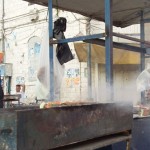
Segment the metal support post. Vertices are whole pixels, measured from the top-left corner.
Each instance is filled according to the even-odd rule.
[[[53,44],[49,44],[49,54],[50,68],[50,84],[49,82],[50,86],[50,95],[49,100],[52,101],[54,100],[54,65],[53,50]],[[52,0],[48,0],[48,4],[49,18],[49,39],[52,40],[53,38],[53,15],[52,4]]]
[[[105,54],[106,60],[106,78],[108,93],[108,100],[113,99],[113,67],[112,69],[113,65],[113,44],[112,29],[113,31],[112,24],[112,0],[105,0],[105,23],[106,37],[105,44],[106,50]]]
[[[3,64],[5,61],[5,39],[4,32],[5,32],[4,28],[4,24],[5,10],[5,4],[4,0],[2,0],[2,35],[1,33],[2,37],[2,45],[3,59]]]
[[[144,42],[145,38],[145,29],[144,24],[144,20],[143,16],[144,18],[143,12],[142,10],[141,15],[140,28],[140,36],[141,40],[143,40]],[[142,72],[145,68],[145,53],[141,52],[141,70]],[[141,43],[141,47],[144,48],[145,48],[143,43]]]
[[[143,40],[144,42],[145,38],[145,33],[144,20],[144,16],[143,11],[141,11],[141,15],[140,28],[140,36],[141,40]],[[141,52],[141,56],[140,54],[141,62],[141,70],[142,72],[145,68],[145,54],[142,50]],[[143,92],[141,92],[141,102],[142,104],[145,103],[145,93]],[[141,48],[144,48],[144,44],[142,42],[141,44]]]
[[[87,47],[87,62],[88,76],[88,99],[91,100],[92,98],[92,75],[91,71],[92,73],[91,68],[91,44],[89,43]],[[89,36],[90,32],[90,20],[88,17],[86,27],[86,32]]]

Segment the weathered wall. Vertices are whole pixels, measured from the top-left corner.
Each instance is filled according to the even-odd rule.
[[[5,0],[5,51],[6,53],[5,62],[13,64],[13,70],[11,86],[11,93],[15,93],[15,85],[19,82],[24,82],[26,86],[26,93],[27,99],[34,99],[35,95],[35,91],[36,77],[40,45],[42,41],[43,37],[43,31],[46,29],[48,22],[47,8],[37,5],[28,5],[28,3],[21,0],[20,1],[16,0],[8,1],[10,0]],[[74,50],[73,44],[70,44],[72,51],[75,56],[74,60],[66,64],[65,84],[62,88],[63,93],[67,93],[69,89],[70,95],[65,96],[65,94],[61,94],[63,99],[73,97],[78,94],[79,95],[80,88],[78,88],[80,85],[80,72],[81,68],[75,53]],[[58,11],[58,12],[54,10],[54,19],[58,18],[57,17],[56,12],[61,17],[65,16],[68,21],[67,26],[67,30],[65,33],[66,37],[70,37],[83,34],[85,33],[85,24],[83,19],[81,25],[78,20],[79,16],[81,19],[81,16],[66,12],[62,11]],[[34,14],[31,14],[31,10],[33,10],[37,8],[39,17],[36,22],[30,21]],[[71,75],[71,79],[69,79],[67,74],[68,70],[72,70]],[[73,71],[77,72],[77,75],[74,75]],[[1,9],[0,7],[0,11],[2,11]],[[0,30],[1,32],[1,27]]]

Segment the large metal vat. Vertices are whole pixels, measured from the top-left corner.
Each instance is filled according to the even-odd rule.
[[[48,109],[29,108],[27,109],[10,109],[0,110],[0,149],[3,150],[45,150],[77,142],[104,136],[129,130],[131,130],[132,126],[132,106],[128,104],[120,103],[109,103],[105,104],[92,104],[73,106],[56,107]]]

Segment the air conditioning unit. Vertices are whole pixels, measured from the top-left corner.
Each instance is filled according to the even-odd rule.
[[[146,54],[149,55],[150,55],[150,48],[146,48]]]
[[[0,64],[0,76],[12,76],[12,64],[10,63],[4,63]]]
[[[29,14],[30,12],[30,19],[33,23],[34,22],[38,21],[39,17],[39,10],[35,8],[31,10],[30,10]]]

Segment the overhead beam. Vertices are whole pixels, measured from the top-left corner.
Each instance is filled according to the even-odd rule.
[[[143,44],[149,45],[150,47],[150,42],[146,41],[142,38],[143,39],[132,38],[134,37],[129,37],[129,36],[118,33],[114,33],[113,31],[113,36],[114,36],[125,39],[133,41],[142,43]]]
[[[133,46],[121,43],[113,42],[113,47],[115,48],[122,49],[130,51],[138,52],[142,53],[140,52],[146,53],[146,49],[144,48]],[[84,42],[89,43],[95,44],[103,46],[105,46],[105,40],[99,39],[93,39],[91,40],[84,40]]]

